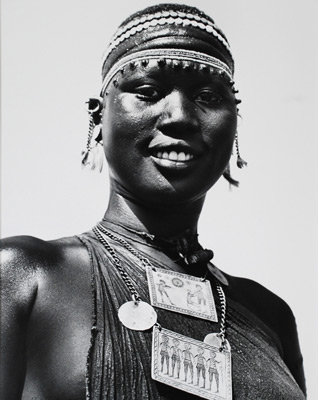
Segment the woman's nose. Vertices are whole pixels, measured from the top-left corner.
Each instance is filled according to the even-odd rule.
[[[188,98],[185,93],[175,90],[165,97],[165,101],[162,103],[163,107],[159,120],[158,127],[163,133],[172,134],[189,134],[198,132],[200,126],[195,103]]]

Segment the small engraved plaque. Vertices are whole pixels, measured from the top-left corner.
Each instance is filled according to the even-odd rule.
[[[172,311],[193,316],[199,318],[209,320],[214,322],[218,321],[216,309],[210,282],[190,275],[184,274],[169,270],[147,267],[147,274],[151,303],[153,306]]]

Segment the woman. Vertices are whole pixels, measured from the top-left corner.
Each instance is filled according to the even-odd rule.
[[[29,237],[16,237],[3,240],[3,319],[1,399],[81,399],[130,399],[212,398],[217,399],[303,399],[305,391],[302,364],[294,318],[288,306],[279,298],[255,282],[226,275],[211,263],[213,252],[202,248],[197,239],[197,225],[207,192],[222,175],[233,184],[228,165],[235,144],[240,168],[246,163],[239,157],[237,137],[237,98],[233,80],[234,64],[226,37],[210,18],[195,8],[170,4],[149,8],[133,15],[122,24],[112,40],[103,60],[101,100],[89,99],[90,128],[87,150],[83,155],[83,163],[92,164],[93,140],[100,148],[101,138],[110,170],[111,188],[110,200],[104,218],[93,230],[82,235],[48,242]],[[214,379],[209,376],[212,353]],[[180,370],[173,369],[177,353]],[[101,133],[93,127],[101,122]]]

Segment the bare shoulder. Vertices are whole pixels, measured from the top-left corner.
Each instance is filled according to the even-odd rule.
[[[47,241],[31,236],[14,236],[0,240],[1,274],[1,285],[2,293],[10,293],[9,299],[13,297],[18,301],[18,297],[26,305],[27,300],[31,301],[37,290],[40,279],[51,273],[67,263],[70,268],[79,263],[84,263],[88,261],[88,255],[84,246],[76,236],[51,241]]]

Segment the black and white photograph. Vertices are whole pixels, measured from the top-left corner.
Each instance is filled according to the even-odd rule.
[[[316,0],[181,0],[169,1],[143,0],[110,2],[105,0],[1,0],[1,147],[0,400],[193,400],[203,398],[214,400],[317,400],[318,325],[316,316],[318,307],[318,160],[317,4]]]

